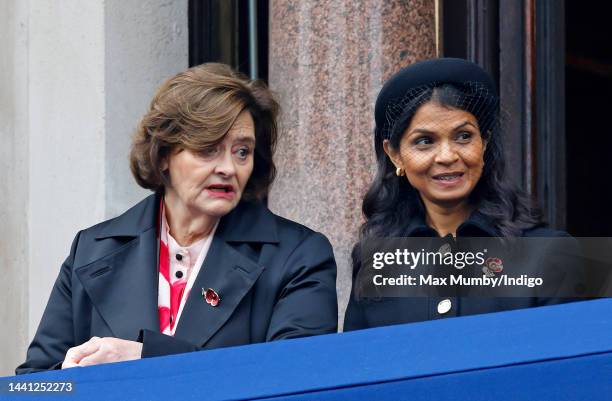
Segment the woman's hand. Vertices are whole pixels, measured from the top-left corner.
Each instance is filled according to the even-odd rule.
[[[141,359],[142,343],[126,340],[110,337],[92,337],[90,340],[78,346],[69,349],[66,354],[65,359],[62,365],[62,369],[78,366],[88,366],[106,363]]]

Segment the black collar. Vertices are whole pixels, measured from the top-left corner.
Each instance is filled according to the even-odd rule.
[[[491,219],[477,210],[472,212],[468,219],[457,228],[457,236],[470,237],[475,237],[479,236],[486,237],[499,237],[500,233],[496,226],[493,223]]]
[[[99,231],[95,238],[100,239],[115,237],[137,237],[147,230],[157,227],[160,201],[161,194],[152,194],[135,205],[119,216],[110,220],[103,222]]]
[[[468,219],[461,224],[457,230],[457,236],[468,237],[496,237],[500,235],[498,230],[489,218],[477,210],[472,212]],[[436,237],[440,235],[431,227],[426,223],[424,214],[418,212],[411,220],[404,232],[404,236],[409,237]]]
[[[279,242],[277,231],[276,217],[261,203],[242,201],[230,213],[221,219],[215,235],[229,242],[246,242],[275,243]],[[121,215],[104,223],[95,239],[115,237],[136,237],[157,225],[161,193],[157,193],[149,196]]]
[[[222,218],[217,229],[216,235],[228,242],[280,243],[277,231],[277,218],[270,210],[259,202],[241,201],[234,210]]]

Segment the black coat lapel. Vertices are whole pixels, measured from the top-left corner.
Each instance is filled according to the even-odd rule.
[[[159,210],[160,193],[149,197],[102,228],[95,238],[100,242],[99,249],[107,249],[107,253],[99,259],[82,266],[75,266],[75,272],[96,309],[110,328],[114,336],[135,341],[141,328],[159,332],[158,303],[158,251],[157,222]],[[209,250],[187,300],[174,337],[185,339],[194,344],[202,346],[222,327],[257,280],[264,268],[235,249],[231,244],[252,243],[279,243],[274,215],[262,205],[241,202],[230,214],[222,219],[214,236]],[[201,295],[202,288],[211,288],[217,292],[221,300],[216,308],[207,303]]]
[[[136,340],[141,329],[146,329],[159,331],[159,320],[157,311],[158,299],[158,243],[156,225],[159,198],[152,195],[123,215],[112,221],[96,238],[100,243],[99,247],[109,250],[107,255],[91,263],[79,267],[75,266],[75,272],[96,309],[110,328],[114,336],[125,339]],[[113,246],[104,246],[105,240]]]
[[[264,268],[240,253],[218,236],[214,235],[211,246],[192,288],[176,329],[175,337],[183,339],[197,346],[203,346],[223,325],[230,317],[240,302],[251,288],[262,272]],[[211,288],[220,296],[220,303],[215,307],[207,303],[202,296],[202,288],[206,289]]]

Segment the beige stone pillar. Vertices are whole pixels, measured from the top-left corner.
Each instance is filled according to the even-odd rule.
[[[338,296],[341,322],[350,291],[351,271],[350,250],[356,239],[358,228],[362,222],[361,201],[375,170],[373,143],[373,105],[377,94],[385,80],[399,69],[417,60],[433,57],[435,53],[435,0],[270,0],[270,33],[269,80],[271,88],[277,93],[283,110],[282,123],[283,130],[276,156],[278,175],[269,198],[270,209],[281,215],[304,224],[327,235],[333,244],[338,266]]]

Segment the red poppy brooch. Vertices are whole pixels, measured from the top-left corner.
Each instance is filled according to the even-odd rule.
[[[215,307],[219,304],[220,300],[220,298],[216,291],[211,288],[207,288],[207,289],[202,288],[202,297],[205,299],[206,303],[211,305],[211,306]]]
[[[488,277],[492,277],[497,273],[503,271],[503,263],[501,259],[496,257],[490,257],[485,260],[485,263],[482,270],[484,274]]]

